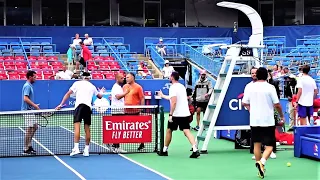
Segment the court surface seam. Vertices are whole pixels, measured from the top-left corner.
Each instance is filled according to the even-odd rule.
[[[170,178],[167,176],[155,170],[140,163],[122,154],[116,154],[123,158],[137,165],[154,173],[168,180],[172,180],[174,179]],[[91,140],[91,144],[92,143],[105,149],[110,150],[109,148],[103,146],[96,142]],[[74,132],[62,126],[59,126],[62,128],[74,134]],[[80,136],[81,138],[86,139],[84,138],[86,137]]]
[[[34,140],[35,142],[49,153],[58,161],[67,168],[80,178],[82,180],[86,180],[86,178],[85,178],[78,172],[70,166],[57,156],[51,151],[37,140],[34,138],[32,138],[33,142]],[[25,130],[23,130],[20,126],[19,129],[25,134],[26,134]]]

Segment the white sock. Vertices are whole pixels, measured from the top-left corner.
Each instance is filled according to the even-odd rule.
[[[193,152],[196,152],[198,150],[195,144],[192,146]]]
[[[264,165],[265,165],[266,161],[266,159],[265,158],[261,158],[260,162]]]
[[[89,145],[85,145],[85,146],[84,150],[87,151],[89,151]]]
[[[163,152],[166,152],[168,149],[168,147],[166,146],[163,147]]]
[[[74,143],[74,149],[79,149],[79,143]]]

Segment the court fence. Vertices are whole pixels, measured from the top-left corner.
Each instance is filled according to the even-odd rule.
[[[123,108],[99,107],[92,107],[92,113],[87,116],[89,114],[80,114],[86,119],[81,122],[79,148],[81,153],[86,142],[84,124],[91,121],[91,131],[90,154],[98,154],[155,153],[161,150],[164,145],[164,113],[163,106],[149,105],[147,106],[124,106]],[[74,115],[78,113],[74,108],[66,108],[59,110],[52,110],[6,111],[0,113],[0,157],[18,157],[39,156],[62,155],[69,155],[74,147],[74,133],[73,129]],[[24,149],[30,145],[30,143],[25,143],[26,138],[34,127],[37,129],[31,141],[31,145],[36,152],[31,155],[24,153]]]

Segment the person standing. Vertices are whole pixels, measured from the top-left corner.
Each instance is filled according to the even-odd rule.
[[[135,82],[135,76],[133,73],[129,72],[126,76],[126,82],[128,83],[123,86],[123,91],[125,92],[129,92],[125,95],[124,104],[125,102],[125,106],[136,106],[143,105],[145,104],[145,100],[144,96],[143,89],[139,84]],[[124,111],[126,115],[138,115],[140,114],[140,110],[139,109],[131,108],[125,108]],[[142,142],[138,148],[138,150],[143,150],[145,147],[143,143]]]
[[[276,140],[275,135],[275,127],[274,112],[274,108],[276,108],[280,116],[281,120],[284,120],[284,117],[277,93],[275,87],[267,82],[268,76],[268,72],[266,68],[260,67],[256,73],[257,80],[255,83],[251,83],[247,84],[244,91],[244,95],[242,101],[243,105],[249,110],[250,114],[251,139],[254,145],[254,153],[256,161],[255,165],[258,170],[258,174],[260,178],[264,178],[265,174],[265,164],[273,150],[273,146]],[[265,145],[265,150],[261,156],[261,144]]]
[[[189,141],[192,146],[192,153],[189,158],[199,158],[200,154],[196,144],[194,136],[191,134],[189,121],[190,119],[190,113],[188,103],[188,99],[185,86],[178,82],[179,78],[178,72],[173,72],[170,77],[170,80],[172,84],[169,89],[169,96],[164,95],[160,89],[159,94],[160,97],[170,101],[170,110],[167,129],[166,132],[165,144],[163,150],[158,153],[159,156],[168,156],[168,148],[171,142],[172,138],[172,132],[177,130],[178,128],[183,131],[185,136],[187,137]]]
[[[307,125],[307,123],[306,119],[307,117],[310,123],[310,117],[313,116],[313,103],[318,93],[318,90],[314,79],[310,76],[308,74],[310,70],[310,66],[305,64],[302,68],[302,76],[298,78],[297,85],[298,90],[297,95],[297,102],[298,102],[295,106],[297,109],[300,125]]]
[[[113,86],[111,90],[111,108],[112,108],[111,112],[112,116],[115,116],[124,115],[124,111],[123,109],[125,104],[124,101],[124,97],[131,91],[128,89],[124,92],[121,86],[122,86],[124,81],[124,77],[122,73],[118,73],[115,77],[116,78],[116,82]],[[117,150],[117,151],[120,150],[120,144],[114,144],[111,146]]]
[[[210,97],[210,96],[212,93],[213,89],[211,81],[207,79],[206,72],[205,70],[201,70],[200,73],[200,78],[196,83],[194,91],[192,95],[196,108],[197,115],[196,118],[197,122],[197,126],[194,128],[193,129],[197,131],[199,130],[201,112],[205,113],[206,108],[207,108]]]
[[[28,71],[26,75],[27,80],[22,89],[22,99],[21,110],[38,110],[40,109],[38,105],[34,103],[34,97],[33,84],[35,83],[36,79],[36,72],[34,71]],[[25,123],[27,127],[25,135],[24,144],[24,153],[29,155],[37,153],[36,152],[32,146],[32,139],[35,134],[35,133],[38,128],[36,117],[33,113],[28,113],[23,115],[25,120]]]
[[[83,80],[74,82],[73,84],[63,98],[60,104],[55,109],[60,110],[65,102],[68,100],[71,94],[75,93],[76,97],[74,115],[74,147],[71,152],[69,156],[74,156],[80,153],[79,147],[80,133],[80,125],[83,119],[84,122],[85,136],[85,147],[83,152],[83,156],[89,156],[89,146],[91,139],[90,129],[91,123],[92,105],[92,97],[95,96],[100,99],[103,97],[103,89],[99,93],[96,88],[90,81],[90,73],[84,71],[83,76]]]
[[[92,59],[92,55],[90,51],[86,45],[85,46],[83,42],[81,42],[79,43],[82,49],[81,48],[80,58],[79,62],[76,63],[76,70],[79,70],[79,66],[80,64],[84,67],[84,71],[87,72],[87,66],[86,62],[91,59]]]

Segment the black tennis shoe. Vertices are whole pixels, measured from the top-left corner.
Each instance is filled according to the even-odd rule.
[[[192,153],[190,156],[190,158],[198,158],[200,155],[200,153],[197,149],[197,151]]]

